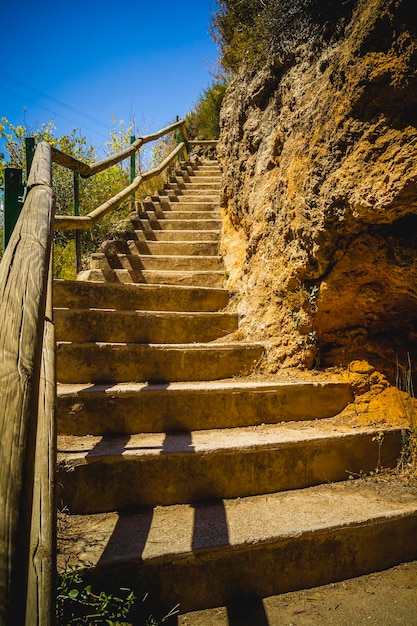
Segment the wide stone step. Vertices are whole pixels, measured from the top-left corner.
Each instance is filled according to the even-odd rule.
[[[138,238],[143,235],[148,241],[202,241],[210,241],[219,242],[220,230],[164,230],[166,231],[158,230],[153,230],[149,229],[135,231]]]
[[[348,475],[358,476],[374,471],[381,463],[383,467],[394,467],[400,454],[402,442],[401,430],[386,431],[381,448],[374,440],[378,433],[374,428],[340,428],[334,431],[324,420],[317,423],[308,422],[296,427],[285,424],[265,425],[253,427],[178,433],[143,433],[118,437],[58,437],[58,483],[61,487],[60,499],[71,513],[89,514],[156,504],[165,505],[208,501],[221,498],[241,497],[302,488],[328,482],[345,480]]]
[[[192,193],[191,192],[184,195],[176,195],[176,202],[205,202],[215,204],[213,205],[218,206],[219,202],[219,194],[212,195],[206,194]]]
[[[72,342],[115,342],[179,344],[193,342],[209,342],[222,337],[236,330],[238,321],[236,313],[211,313],[157,312],[110,310],[63,309],[55,308],[54,313],[55,328],[57,339]]]
[[[182,255],[201,256],[218,256],[219,245],[217,242],[205,241],[192,242],[188,241],[179,241],[157,242],[142,240],[129,240],[127,244],[132,254],[143,254],[166,255],[170,256],[175,255],[184,256]]]
[[[210,210],[201,210],[195,211],[187,209],[183,211],[178,209],[176,202],[175,204],[171,205],[169,209],[164,208],[164,209],[155,207],[154,211],[147,211],[146,213],[150,221],[155,216],[159,219],[188,220],[221,220],[218,209],[214,211]]]
[[[255,382],[228,380],[205,382],[181,382],[158,385],[128,383],[110,386],[89,385],[59,385],[57,413],[58,429],[61,434],[78,435],[100,435],[129,434],[143,432],[162,432],[204,430],[218,428],[254,426],[264,423],[320,419],[335,416],[353,400],[349,386],[342,382]]]
[[[98,513],[157,504],[179,504],[208,501],[219,498],[234,498],[303,488],[327,482],[346,480],[348,475],[357,476],[374,471],[381,463],[384,468],[395,467],[401,450],[402,441],[401,430],[385,431],[383,446],[379,447],[375,440],[378,433],[374,428],[341,428],[337,430],[324,423],[304,423],[302,427],[283,424],[264,425],[256,427],[211,430],[177,433],[143,433],[118,437],[58,437],[58,481],[62,489],[61,500],[71,513]]]
[[[194,195],[197,190],[197,194],[203,194],[207,193],[218,196],[220,191],[220,185],[218,181],[214,182],[206,182],[201,179],[195,179],[190,182],[185,182],[183,187],[181,188],[183,194],[189,194]]]
[[[222,288],[225,278],[224,271],[182,271],[144,270],[100,268],[82,271],[79,276],[80,280],[100,282],[105,281],[119,283],[133,283],[153,285],[169,285],[212,288]]]
[[[196,172],[191,175],[188,175],[188,178],[184,180],[190,184],[212,183],[215,183],[219,189],[220,185],[221,177],[220,173],[205,174]]]
[[[54,305],[58,307],[124,309],[154,311],[218,311],[227,305],[229,299],[228,290],[199,287],[183,287],[160,285],[146,285],[97,283],[85,281],[74,281],[54,280]]]
[[[176,190],[180,188],[182,189],[183,193],[187,193],[190,189],[194,193],[194,190],[198,190],[203,194],[208,191],[218,195],[220,186],[218,180],[214,181],[207,181],[205,177],[201,177],[199,178],[195,178],[189,182],[176,182],[168,183],[165,187],[165,189],[172,189]]]
[[[57,381],[65,383],[90,382],[95,383],[110,383],[136,381],[159,382],[221,379],[250,372],[263,356],[263,347],[258,344],[202,344],[156,345],[112,343],[77,343],[57,342]]]
[[[285,592],[312,587],[389,568],[396,564],[417,558],[417,498],[407,488],[373,487],[362,480],[357,480],[286,492],[220,501],[209,504],[161,506],[128,513],[109,513],[87,516],[65,516],[59,528],[65,528],[65,537],[59,539],[59,569],[63,571],[68,563],[86,567],[85,576],[100,589],[123,587],[134,589],[138,598],[148,594],[149,602],[166,611],[179,603],[182,612],[226,605],[246,597],[266,597]]]
[[[164,198],[165,199],[158,198],[154,200],[144,200],[140,202],[135,202],[135,210],[138,215],[138,217],[132,216],[132,221],[135,222],[140,215],[147,211],[159,211],[157,210],[169,211],[176,210],[198,212],[203,211],[214,211],[219,212],[218,205],[219,205],[218,201],[202,201],[188,202],[187,198],[180,197],[175,197],[175,201],[171,202]]]
[[[201,174],[211,172],[215,172],[219,174],[220,174],[220,168],[217,160],[213,160],[212,162],[206,161],[208,162],[201,162],[196,165],[196,167],[193,167],[193,171],[197,174]]]
[[[186,200],[198,202],[208,202],[218,204],[219,202],[219,192],[213,193],[209,190],[199,190],[196,188],[195,192],[191,189],[184,193],[184,189],[177,189],[162,191],[157,194],[150,197],[151,201],[156,202],[170,202],[174,203],[181,200],[187,201]]]
[[[154,208],[156,212],[159,209],[165,211],[186,211],[194,214],[198,214],[210,211],[210,212],[215,211],[219,216],[218,202],[206,202],[208,201],[200,202],[196,201],[192,202],[189,201],[184,197],[179,196],[176,202],[165,204],[167,203],[155,203]]]
[[[193,271],[199,272],[204,271],[219,271],[223,268],[221,257],[217,256],[193,256],[189,255],[183,256],[173,255],[175,256],[147,255],[142,256],[131,254],[117,254],[107,255],[103,253],[94,253],[91,255],[90,266],[92,269],[106,267],[108,266],[113,269],[124,269],[137,271],[146,270]]]
[[[197,230],[211,230],[220,231],[222,223],[221,219],[198,219],[194,220],[190,219],[179,220],[171,219],[157,219],[153,220],[150,220],[150,224],[153,230],[186,230],[190,231]]]

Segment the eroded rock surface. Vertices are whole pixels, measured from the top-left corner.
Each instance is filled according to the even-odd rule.
[[[404,361],[407,353],[417,362],[415,343],[417,322],[417,16],[410,0],[359,0],[342,39],[316,53],[308,46],[293,64],[284,67],[277,59],[271,59],[269,65],[258,71],[243,70],[234,79],[224,99],[219,153],[223,172],[222,208],[224,216],[223,251],[228,274],[228,285],[233,292],[232,306],[241,313],[241,331],[246,338],[271,340],[266,368],[273,372],[282,366],[344,365],[362,357],[391,377],[395,374],[396,360]]]

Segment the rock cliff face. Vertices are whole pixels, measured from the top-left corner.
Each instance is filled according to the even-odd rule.
[[[224,215],[223,251],[234,308],[240,311],[242,336],[271,342],[266,367],[270,372],[287,366],[344,365],[355,359],[366,359],[381,371],[393,376],[397,357],[403,363],[407,351],[417,363],[417,18],[411,0],[359,0],[342,39],[318,52],[307,46],[296,62],[286,67],[275,59],[259,71],[242,70],[229,87],[223,104],[219,153],[223,175],[222,207]]]

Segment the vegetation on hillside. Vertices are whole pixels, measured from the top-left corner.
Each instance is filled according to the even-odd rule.
[[[75,129],[69,134],[57,138],[53,120],[35,129],[29,129],[23,125],[15,126],[3,117],[0,124],[0,138],[3,139],[8,158],[6,164],[5,155],[0,153],[0,177],[6,166],[25,169],[25,156],[24,141],[25,137],[34,137],[36,143],[44,140],[66,153],[87,163],[92,163],[100,159],[98,149]],[[79,178],[79,209],[81,215],[85,215],[116,194],[129,183],[129,170],[130,164],[128,159],[121,164],[112,167],[90,178]],[[123,228],[130,212],[129,203],[124,203],[116,213],[105,216],[92,229],[80,231],[82,256],[98,250],[101,242],[108,238],[114,232]],[[54,257],[55,277],[70,279],[75,278],[75,248],[73,231],[56,231],[55,236]],[[73,214],[73,172],[53,163],[53,185],[56,198],[56,209],[58,214]],[[130,144],[130,137],[134,130],[132,124],[125,128],[124,123],[113,120],[113,126],[109,140],[105,145],[107,154],[114,154]],[[152,158],[151,167],[155,166],[166,156],[158,151],[160,147],[156,143]],[[146,195],[155,191],[155,183],[148,181],[143,186],[142,195]],[[137,171],[144,170],[140,155],[137,161]],[[2,244],[0,240],[0,259]]]
[[[219,121],[220,111],[222,102],[227,86],[225,82],[214,82],[211,86],[203,91],[200,95],[193,109],[186,115],[186,124],[188,133],[190,139],[212,140],[218,139],[220,130]]]
[[[319,38],[323,41],[330,41],[339,35],[346,20],[351,14],[357,0],[218,0],[219,9],[214,12],[212,20],[212,33],[220,48],[221,61],[225,69],[235,71],[245,62],[263,63],[270,56],[276,56],[284,63],[291,61],[296,55],[300,47],[308,42],[312,43]]]
[[[25,137],[33,137],[36,144],[44,140],[66,153],[87,163],[92,163],[100,159],[98,151],[76,128],[69,134],[57,138],[53,121],[41,124],[39,128],[30,129],[23,125],[14,125],[3,117],[0,121],[0,136],[8,154],[7,163],[5,154],[0,152],[0,179],[6,166],[25,169]],[[215,82],[201,93],[194,107],[186,116],[186,125],[190,139],[217,139],[219,135],[219,117],[221,105],[226,88],[226,83],[221,81]],[[79,209],[81,215],[85,215],[116,194],[129,183],[129,160],[124,162],[87,179],[79,178]],[[115,212],[103,217],[92,229],[80,231],[82,256],[85,256],[99,249],[100,244],[117,232],[124,229],[130,213],[130,207],[128,201]],[[75,247],[73,231],[57,231],[55,235],[54,256],[55,277],[67,279],[75,278]],[[74,209],[73,190],[73,172],[53,163],[53,183],[56,200],[56,209],[58,214],[73,214]],[[123,122],[113,121],[113,127],[105,146],[107,154],[114,154],[129,145],[131,135],[136,132],[132,124],[125,128]],[[153,169],[159,165],[175,146],[176,138],[171,134],[156,141],[151,150],[148,168]],[[142,197],[153,193],[165,183],[165,177],[156,177],[144,183],[137,194]],[[2,255],[2,205],[0,201],[0,260]],[[145,170],[140,154],[137,160],[137,172]]]

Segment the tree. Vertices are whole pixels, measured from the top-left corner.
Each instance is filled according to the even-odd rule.
[[[55,127],[53,121],[43,124],[39,128],[32,130],[23,125],[15,126],[3,117],[0,124],[0,139],[3,139],[9,158],[9,166],[25,169],[25,159],[24,138],[30,136],[35,137],[35,143],[44,140],[63,151],[87,163],[91,163],[98,160],[97,149],[87,141],[86,137],[80,135],[77,129],[66,135],[55,137]],[[117,193],[129,183],[128,165],[116,165],[88,179],[80,179],[80,214],[86,214]],[[53,163],[53,186],[56,199],[57,213],[66,214],[73,214],[73,173]],[[56,231],[55,236],[55,256],[56,276],[60,278],[60,272],[64,272],[68,279],[68,260],[73,244],[73,234],[69,231]],[[84,255],[98,248],[99,244],[105,239],[115,220],[114,216],[106,216],[101,222],[88,231],[82,231],[81,236],[82,251]],[[113,119],[113,128],[106,146],[109,153],[115,153],[130,143],[130,136],[133,130],[132,125],[125,129],[122,121],[117,130]],[[6,166],[5,155],[0,153],[0,175]],[[121,214],[126,215],[122,206],[116,217],[116,221],[120,220]]]

